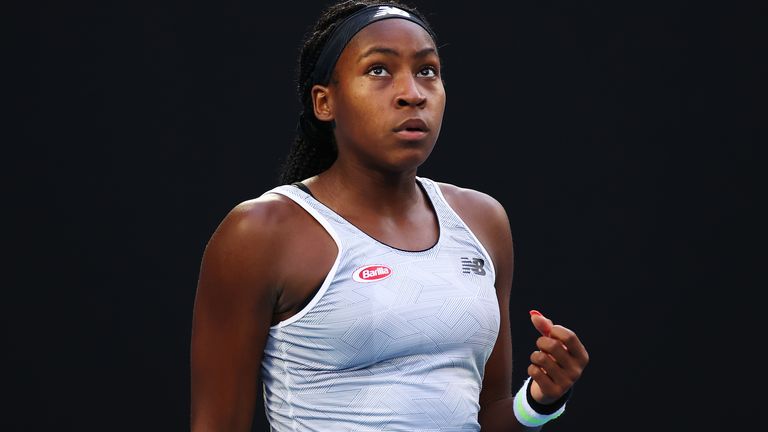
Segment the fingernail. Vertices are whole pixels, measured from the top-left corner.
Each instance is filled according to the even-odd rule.
[[[536,310],[530,310],[530,315],[544,316],[538,311]]]

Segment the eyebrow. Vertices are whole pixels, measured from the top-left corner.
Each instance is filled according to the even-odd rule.
[[[358,59],[358,62],[369,56],[376,54],[382,54],[391,56],[400,57],[401,56],[400,52],[392,48],[381,46],[373,46],[361,54]],[[427,47],[416,52],[413,56],[415,58],[422,58],[427,56],[431,54],[437,55],[436,49],[432,47]]]

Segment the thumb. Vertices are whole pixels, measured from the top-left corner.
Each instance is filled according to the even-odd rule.
[[[543,335],[548,337],[553,326],[553,324],[551,320],[543,316],[539,311],[535,310],[530,311],[531,320],[535,328]]]

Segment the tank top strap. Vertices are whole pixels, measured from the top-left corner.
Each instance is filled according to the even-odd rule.
[[[441,225],[442,230],[444,230],[446,234],[460,232],[466,233],[482,252],[492,271],[494,271],[492,258],[484,246],[475,234],[466,223],[450,205],[443,195],[437,182],[425,177],[417,177],[417,181],[419,181],[428,195],[431,201]]]

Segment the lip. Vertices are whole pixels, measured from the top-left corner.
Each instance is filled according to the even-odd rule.
[[[406,140],[419,140],[424,138],[428,134],[429,130],[428,126],[423,120],[416,118],[408,119],[402,122],[392,130],[399,137]]]
[[[428,132],[429,130],[428,126],[423,120],[416,118],[411,118],[413,119],[408,119],[402,122],[396,127],[392,130],[395,132],[410,131],[417,131]]]

